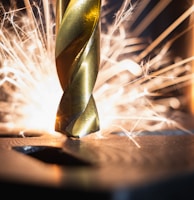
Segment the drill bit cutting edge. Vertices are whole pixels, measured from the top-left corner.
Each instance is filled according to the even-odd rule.
[[[99,130],[99,118],[94,98],[92,92],[96,81],[99,68],[100,58],[100,27],[99,22],[101,6],[101,0],[58,0],[56,6],[56,47],[55,51],[56,65],[58,76],[63,92],[61,100],[59,104],[55,124],[55,130],[72,137],[81,137]]]

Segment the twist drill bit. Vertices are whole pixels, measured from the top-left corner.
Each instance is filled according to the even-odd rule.
[[[56,6],[56,34],[57,32],[55,53],[56,63],[56,67],[60,83],[63,90],[63,94],[58,107],[55,125],[55,130],[72,137],[80,137],[99,130],[99,118],[94,98],[92,93],[96,80],[98,72],[100,59],[100,27],[99,23],[101,4],[101,0],[58,0]]]

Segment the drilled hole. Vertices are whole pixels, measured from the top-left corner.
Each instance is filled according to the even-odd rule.
[[[60,148],[56,147],[35,146],[24,146],[22,147],[13,147],[13,149],[17,151],[25,154],[32,157],[42,161],[46,163],[53,164],[61,165],[66,166],[90,166],[91,164],[91,163],[84,161],[66,153]]]

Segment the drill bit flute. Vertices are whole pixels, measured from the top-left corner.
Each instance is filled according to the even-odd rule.
[[[99,118],[94,98],[92,93],[96,80],[98,72],[100,60],[100,41],[99,37],[100,31],[99,23],[101,4],[101,0],[58,0],[56,7],[56,31],[57,35],[56,40],[56,47],[55,51],[56,65],[58,75],[61,86],[64,92],[58,107],[55,125],[55,130],[72,137],[80,137],[99,130]]]

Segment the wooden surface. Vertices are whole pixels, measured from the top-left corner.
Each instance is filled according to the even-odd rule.
[[[75,189],[91,191],[95,190],[112,192],[125,189],[125,192],[142,191],[147,187],[151,189],[160,184],[160,189],[167,193],[177,186],[177,183],[185,185],[182,188],[182,193],[187,187],[187,191],[194,182],[194,135],[190,134],[180,134],[176,135],[170,134],[156,134],[139,136],[132,138],[137,142],[138,146],[128,137],[124,135],[113,135],[103,138],[97,138],[92,136],[88,136],[81,139],[71,139],[59,134],[54,135],[29,133],[22,137],[13,133],[1,134],[0,141],[0,179],[1,183],[20,184],[61,189],[61,191]],[[166,186],[166,182],[171,183],[171,188]],[[156,187],[151,193],[155,191]]]

